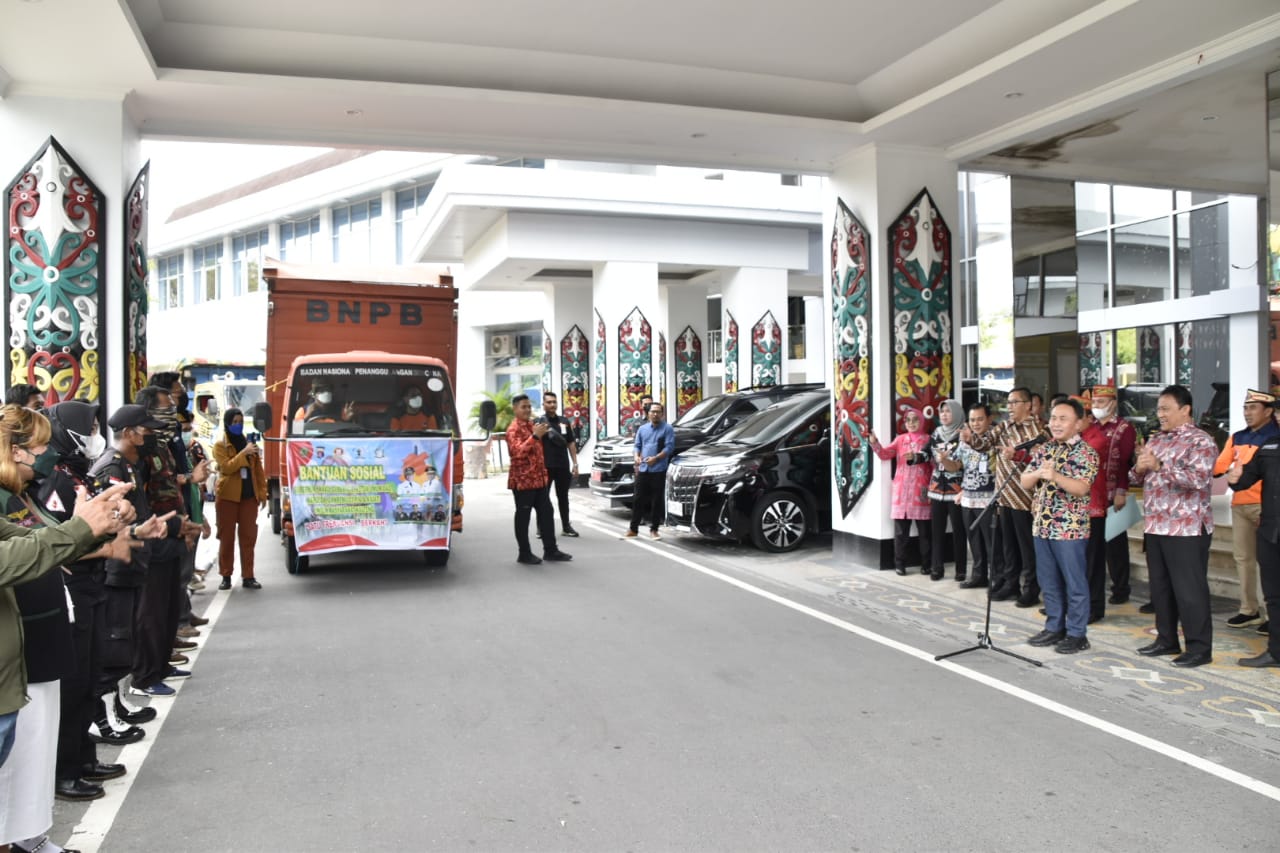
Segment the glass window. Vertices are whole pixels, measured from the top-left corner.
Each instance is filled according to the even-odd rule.
[[[263,229],[233,237],[233,265],[234,291],[236,295],[254,292],[264,288],[260,278],[261,263],[268,239],[268,230]]]
[[[1112,195],[1115,225],[1165,216],[1172,212],[1174,200],[1172,190],[1118,185],[1113,187]]]
[[[220,295],[220,269],[222,254],[222,241],[197,247],[192,250],[195,287],[194,301],[197,303],[217,300]]]
[[[1176,226],[1177,296],[1181,298],[1203,295],[1227,288],[1229,284],[1228,247],[1229,224],[1228,219],[1229,205],[1222,203],[1180,214],[1175,217]]]
[[[1077,297],[1079,310],[1095,310],[1107,308],[1108,283],[1110,279],[1109,232],[1101,231],[1077,237]]]
[[[1076,213],[1076,227],[1078,231],[1086,231],[1105,227],[1110,224],[1110,187],[1105,184],[1083,183],[1075,183]]]
[[[1115,307],[1138,304],[1146,304],[1172,298],[1171,287],[1170,219],[1166,217],[1117,228],[1114,232]]]
[[[296,262],[309,262],[314,260],[314,242],[318,237],[320,229],[320,218],[318,213],[306,218],[282,222],[280,226],[280,244],[281,259]]]
[[[155,259],[156,269],[157,291],[159,298],[157,306],[160,310],[180,307],[183,303],[182,282],[184,257],[180,254]]]
[[[333,234],[333,257],[335,261],[347,263],[368,263],[375,259],[375,231],[382,212],[380,196],[341,207],[335,207],[332,212]]]
[[[395,223],[396,257],[398,263],[406,263],[405,253],[411,249],[410,240],[415,235],[406,231],[413,231],[413,224],[425,205],[434,186],[434,180],[405,189],[397,191],[395,199]]]
[[[1014,315],[1019,317],[1042,316],[1040,260],[1037,256],[1017,262],[1014,266],[1013,284],[1014,304]]]

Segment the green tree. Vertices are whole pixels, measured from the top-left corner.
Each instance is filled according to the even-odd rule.
[[[504,433],[514,417],[512,399],[515,395],[510,382],[502,388],[495,392],[481,392],[482,399],[475,402],[471,408],[469,414],[471,425],[474,429],[479,430],[480,407],[483,400],[492,400],[497,408],[497,419],[494,432]]]

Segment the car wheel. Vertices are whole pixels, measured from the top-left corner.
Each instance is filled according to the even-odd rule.
[[[808,530],[807,512],[805,506],[795,495],[780,491],[767,493],[757,504],[752,515],[751,537],[754,544],[762,550],[775,553],[787,552],[795,549],[803,542]]]
[[[300,555],[297,550],[295,537],[291,536],[285,536],[286,554],[286,559],[287,569],[290,574],[300,574],[305,572],[309,565],[309,557]]]

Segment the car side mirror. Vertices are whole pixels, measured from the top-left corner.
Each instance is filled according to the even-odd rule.
[[[270,404],[266,402],[259,402],[253,406],[251,417],[255,431],[264,434],[270,432],[273,424],[273,416]]]
[[[497,421],[497,410],[496,403],[491,400],[483,400],[480,404],[478,423],[481,430],[487,433],[492,432],[496,425]]]

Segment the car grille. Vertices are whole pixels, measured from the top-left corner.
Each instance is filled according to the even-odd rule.
[[[667,482],[667,498],[671,501],[678,501],[685,504],[692,504],[695,498],[701,481],[700,476],[695,472],[676,467],[670,471]]]

